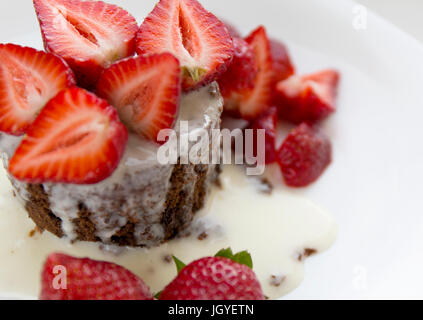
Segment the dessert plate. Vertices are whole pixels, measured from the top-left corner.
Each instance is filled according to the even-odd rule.
[[[351,1],[311,0],[260,1],[230,0],[202,0],[205,7],[247,33],[260,24],[265,24],[271,35],[285,41],[288,45],[299,73],[313,72],[326,67],[338,68],[343,75],[337,114],[325,124],[325,130],[332,138],[334,146],[334,162],[319,181],[311,187],[294,192],[305,196],[332,212],[339,226],[338,239],[330,250],[307,262],[305,279],[301,286],[283,298],[296,299],[422,298],[423,228],[422,204],[419,196],[423,177],[423,151],[420,139],[423,135],[421,120],[423,113],[423,97],[421,93],[423,81],[423,47],[416,41],[387,22]],[[0,2],[1,22],[0,41],[17,43],[41,48],[41,42],[30,0],[25,0],[26,5]],[[151,9],[157,0],[113,0],[137,17],[139,23]]]

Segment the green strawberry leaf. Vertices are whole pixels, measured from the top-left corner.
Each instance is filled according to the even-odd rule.
[[[155,299],[159,300],[161,295],[163,291],[159,291],[161,292],[156,293],[154,297]]]
[[[251,256],[249,252],[247,251],[242,251],[235,254],[233,252],[231,248],[226,248],[228,249],[223,249],[219,251],[216,255],[216,257],[221,257],[230,259],[238,263],[243,264],[247,266],[252,269],[253,268],[253,264]]]
[[[186,264],[174,256],[173,255],[173,259],[176,265],[177,271],[178,275],[182,269],[186,267]]]

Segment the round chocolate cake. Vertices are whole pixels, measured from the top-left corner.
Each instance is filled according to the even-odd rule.
[[[158,145],[131,133],[125,153],[118,167],[111,177],[97,184],[89,185],[60,184],[56,183],[32,184],[23,183],[10,176],[12,184],[17,194],[23,201],[30,218],[35,222],[39,229],[48,231],[59,237],[75,241],[86,241],[125,246],[156,246],[174,237],[190,224],[196,212],[202,208],[206,200],[209,189],[218,176],[219,170],[218,165],[192,164],[160,164],[157,159]],[[217,84],[215,83],[184,95],[181,102],[181,109],[175,130],[178,134],[180,130],[179,121],[188,121],[190,132],[199,128],[204,129],[211,135],[211,130],[219,128],[223,103]],[[1,133],[0,138],[0,148],[5,168],[22,138]]]

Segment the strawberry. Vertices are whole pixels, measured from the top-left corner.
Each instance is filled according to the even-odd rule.
[[[226,72],[220,77],[218,81],[221,93],[228,105],[237,99],[238,95],[245,90],[250,90],[254,89],[255,81],[258,70],[258,68],[253,50],[247,42],[239,38],[233,38],[234,48],[234,57]],[[231,110],[229,106],[226,109]]]
[[[75,84],[74,76],[72,72],[65,62],[55,55],[38,51],[34,49],[11,44],[0,44],[0,131],[17,136],[24,134],[39,112],[51,98],[52,98],[60,91]]]
[[[149,288],[143,281],[127,269],[113,263],[92,260],[87,258],[81,259],[58,253],[53,253],[47,259],[42,271],[42,286],[40,296],[40,300],[152,300],[153,298]]]
[[[255,156],[257,156],[258,149],[257,146],[257,130],[264,129],[265,131],[265,163],[268,164],[274,163],[277,159],[276,150],[277,125],[278,119],[278,112],[276,107],[272,107],[258,118],[253,121],[249,123],[248,129],[254,130],[254,140],[253,151]]]
[[[267,111],[271,106],[273,102],[273,95],[274,87],[277,81],[274,69],[274,61],[272,54],[271,42],[264,27],[259,27],[248,36],[245,40],[250,45],[253,50],[255,57],[256,68],[258,71],[255,78],[254,89],[249,89],[241,90],[237,93],[233,93],[230,97],[225,100],[225,111],[226,111],[232,114],[237,114],[248,121],[256,118],[261,114]]]
[[[103,69],[109,66],[115,61],[133,55],[135,50],[135,39],[138,28],[136,21],[129,13],[117,6],[98,1],[64,0],[34,0],[34,4],[39,21],[46,50],[63,57],[69,64],[74,71],[81,86],[92,88],[96,82]]]
[[[263,300],[264,296],[259,282],[253,270],[247,266],[233,261],[227,258],[217,257],[207,257],[193,262],[182,269],[178,275],[164,290],[160,295],[160,300]]]
[[[317,180],[331,162],[332,154],[331,144],[326,135],[316,128],[306,123],[302,123],[289,134],[278,151],[278,161],[284,178],[287,185],[294,187],[304,187],[309,185]]]
[[[300,123],[304,121],[308,121],[313,122],[325,119],[337,109],[335,104],[340,76],[338,72],[334,70],[325,70],[320,72],[304,76],[293,76],[283,81],[278,83],[276,88],[277,96],[276,100],[281,118],[294,123]]]
[[[165,52],[169,52],[179,59],[183,72],[183,87],[185,91],[214,81],[221,73],[225,71],[233,56],[233,46],[232,39],[226,27],[216,16],[205,10],[197,0],[161,0],[140,27],[137,39],[137,52],[141,55],[159,54]]]
[[[116,110],[105,101],[82,89],[74,87],[61,92],[47,104],[33,123],[28,129],[27,134],[17,149],[9,164],[9,171],[14,177],[25,182],[36,183],[52,182],[57,183],[88,184],[98,183],[111,175],[118,165],[125,149],[128,137],[127,130],[119,120]]]
[[[131,129],[135,132],[153,141],[157,141],[157,136],[161,129],[165,129],[172,128],[178,114],[181,93],[180,86],[181,79],[179,61],[169,53],[165,53],[146,57],[141,56],[124,60],[115,64],[104,72],[99,81],[97,89],[98,94],[108,100],[110,104],[116,107],[123,122]]]
[[[295,68],[292,63],[287,49],[285,45],[281,42],[277,40],[273,39],[270,41],[271,53],[273,61],[273,70],[275,74],[275,81],[278,82],[286,79],[291,76],[295,73]]]

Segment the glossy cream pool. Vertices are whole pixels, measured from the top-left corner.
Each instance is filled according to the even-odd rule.
[[[0,260],[2,264],[0,271],[0,296],[5,297],[37,297],[40,289],[40,274],[43,263],[48,255],[53,252],[63,252],[71,255],[115,262],[129,269],[142,278],[151,288],[153,292],[160,291],[176,274],[175,266],[169,258],[174,255],[186,262],[214,254],[221,248],[232,247],[234,251],[247,250],[252,254],[254,267],[266,295],[272,298],[278,298],[296,288],[303,278],[304,249],[312,249],[319,253],[330,247],[336,237],[337,227],[330,215],[306,199],[276,187],[271,194],[263,193],[264,188],[257,179],[246,177],[244,167],[226,166],[221,176],[221,188],[215,186],[205,208],[199,213],[187,235],[156,248],[144,249],[105,247],[90,243],[72,243],[59,239],[47,232],[30,235],[34,226],[18,199],[12,195],[12,187],[2,167],[0,173]]]

